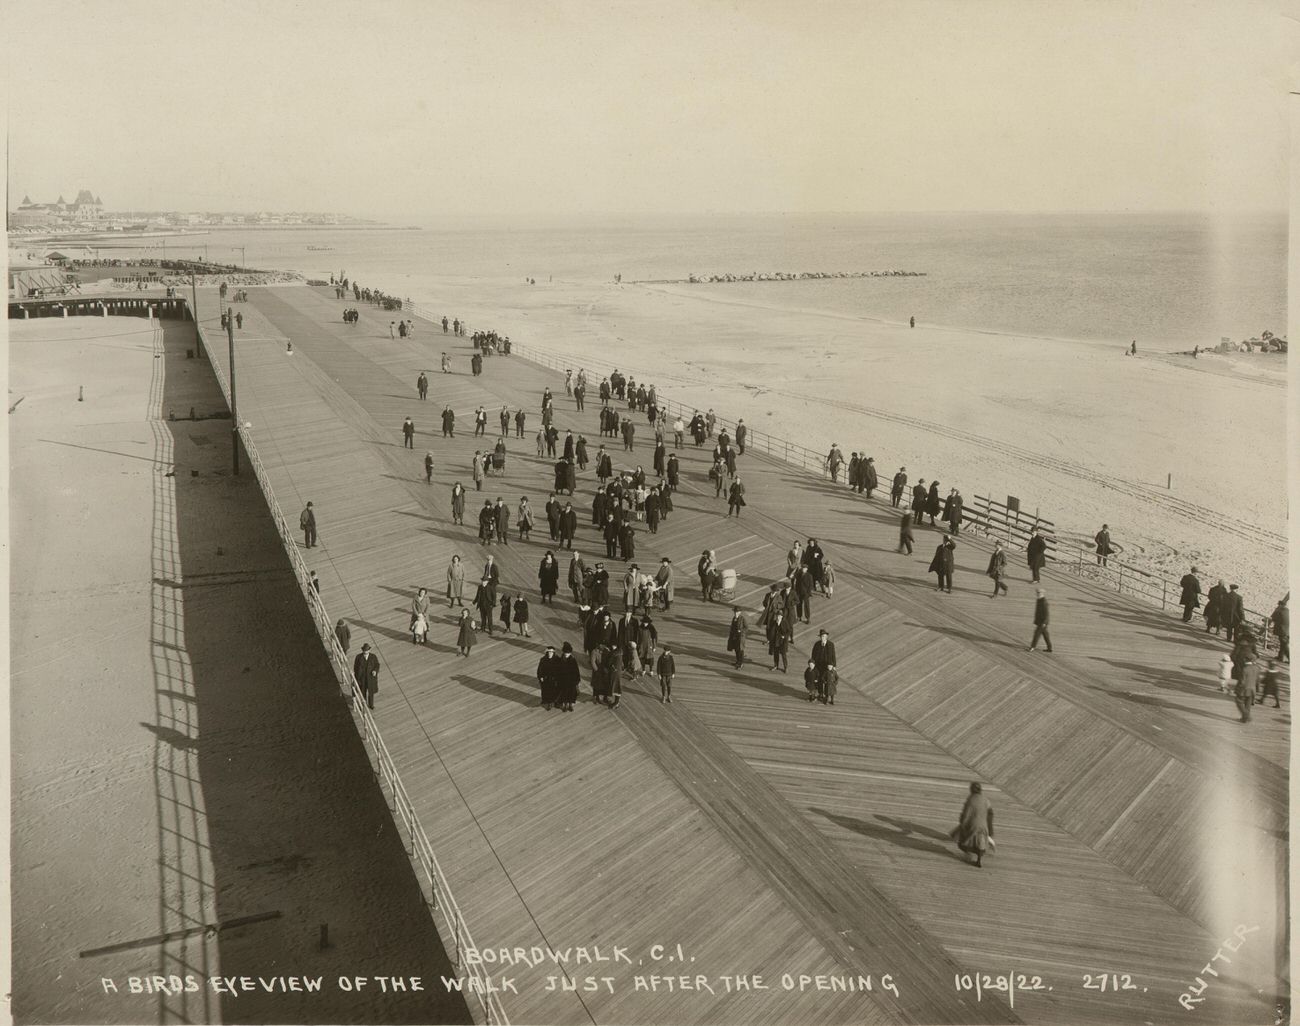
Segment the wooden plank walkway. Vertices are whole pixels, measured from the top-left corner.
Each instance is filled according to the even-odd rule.
[[[310,554],[328,606],[378,647],[385,669],[379,722],[480,945],[685,945],[703,974],[875,974],[873,994],[638,992],[625,965],[614,993],[547,993],[545,967],[515,973],[520,993],[502,995],[512,1020],[558,1022],[1153,1021],[1174,1015],[1178,996],[1239,921],[1262,926],[1232,984],[1210,989],[1201,1010],[1210,1021],[1258,1021],[1272,1006],[1279,875],[1285,871],[1287,717],[1271,713],[1240,730],[1208,680],[1214,644],[1130,604],[1052,575],[1054,656],[1023,652],[1031,593],[1016,581],[1013,600],[984,598],[986,548],[961,540],[956,594],[937,596],[924,577],[926,531],[914,558],[894,554],[895,514],[780,464],[743,458],[749,502],[743,521],[726,520],[705,479],[703,453],[687,446],[676,512],[655,537],[641,535],[642,566],[670,556],[681,581],[673,612],[656,618],[679,658],[672,708],[634,684],[617,714],[585,704],[569,716],[538,710],[532,673],[542,644],[577,638],[572,603],[533,608],[535,638],[481,643],[463,667],[455,657],[450,622],[434,626],[434,655],[410,645],[405,629],[410,594],[422,582],[436,595],[452,551],[477,567],[475,529],[450,525],[449,483],[469,480],[474,406],[487,407],[491,445],[501,404],[526,410],[536,432],[542,387],[556,390],[559,427],[595,427],[596,405],[577,415],[553,373],[515,358],[490,358],[482,378],[468,376],[469,345],[419,321],[415,339],[391,340],[378,312],[343,326],[332,290],[252,290],[240,343],[239,400],[287,516],[310,497],[318,508],[322,547]],[[734,671],[724,648],[728,612],[693,598],[694,561],[706,546],[741,573],[740,596],[751,608],[782,569],[791,538],[819,537],[838,571],[835,600],[818,600],[813,626],[827,625],[841,654],[842,688],[834,709],[804,703],[801,682],[757,665]],[[983,779],[997,809],[1000,850],[982,873],[960,863],[946,837],[970,779]],[[550,462],[533,457],[532,433],[514,440],[506,478],[488,480],[488,496],[530,494],[539,513],[550,483]],[[1016,995],[1016,1003],[957,994],[954,973],[1013,971],[1046,978],[1054,989]],[[546,531],[496,552],[505,588],[533,591]],[[1145,989],[1118,995],[1082,987],[1084,973],[1131,972]],[[580,479],[580,548],[599,549],[585,506],[593,482]],[[444,440],[436,424],[443,403],[457,410],[457,438]],[[417,421],[417,450],[402,450],[399,425],[408,413]],[[418,403],[413,382],[421,367],[431,371],[431,402]],[[435,487],[423,483],[423,451],[435,452]],[[436,373],[440,351],[453,352],[457,374]],[[883,972],[899,980],[899,999],[878,990]],[[803,628],[794,648],[804,654],[816,634]],[[645,442],[631,458],[651,462]]]

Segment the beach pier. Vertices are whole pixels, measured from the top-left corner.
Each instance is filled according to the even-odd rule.
[[[669,556],[677,571],[677,602],[655,622],[678,658],[673,706],[661,706],[653,682],[628,684],[617,712],[583,701],[571,715],[540,709],[534,673],[542,645],[580,639],[573,603],[533,604],[533,638],[485,638],[458,660],[446,607],[434,614],[430,646],[413,646],[406,628],[410,596],[422,585],[437,599],[453,552],[473,571],[485,555],[473,528],[451,525],[449,487],[460,479],[473,499],[529,496],[537,512],[550,490],[551,465],[512,435],[507,473],[474,491],[468,460],[496,436],[493,412],[504,403],[538,423],[542,388],[555,392],[558,425],[599,444],[596,399],[579,415],[555,371],[516,356],[489,358],[483,376],[469,376],[470,343],[420,325],[413,339],[390,339],[378,316],[343,325],[332,289],[252,289],[236,341],[243,439],[297,573],[323,638],[339,616],[352,623],[352,654],[367,640],[382,660],[376,711],[354,709],[403,830],[427,844],[434,893],[454,894],[454,912],[438,921],[451,961],[487,993],[466,996],[477,1018],[521,1022],[1152,1022],[1183,1018],[1189,999],[1205,1021],[1266,1021],[1284,987],[1288,723],[1269,708],[1244,728],[1211,679],[1221,645],[1093,582],[1048,570],[1055,654],[1026,652],[1033,603],[1026,569],[1014,566],[1008,598],[989,601],[984,541],[960,536],[954,594],[937,595],[923,569],[940,532],[918,527],[915,557],[896,554],[897,510],[865,501],[790,463],[750,451],[740,460],[749,506],[730,520],[705,478],[707,451],[685,446],[676,510],[656,535],[637,534],[642,567]],[[752,616],[768,584],[782,576],[791,539],[817,537],[837,569],[836,591],[797,632],[788,675],[767,668],[766,647],[751,637],[750,664],[736,671],[724,649],[729,608],[700,602],[693,568],[702,548],[738,573],[736,603]],[[969,781],[981,780],[996,809],[998,850],[980,871],[962,861],[948,837]],[[798,666],[823,625],[840,651],[840,689],[833,709],[805,701]],[[504,591],[535,595],[537,564],[548,545],[544,526],[526,543],[493,548]],[[320,547],[300,551],[292,519],[309,498],[317,512]],[[432,374],[429,402],[419,402],[413,382],[447,350],[454,373]],[[633,455],[609,442],[616,466],[651,463],[643,419]],[[584,500],[576,549],[601,559]],[[457,411],[457,437],[444,440],[437,421],[444,404]],[[1216,979],[1202,970],[1230,942],[1232,965]],[[409,414],[417,426],[415,451],[403,450],[399,425]],[[489,409],[489,437],[474,438],[471,411]],[[228,373],[223,346],[203,345],[220,379]],[[435,454],[433,485],[423,481],[423,450]],[[330,651],[335,672],[345,683],[350,661]],[[589,500],[594,478],[580,475],[577,497]],[[320,578],[320,597],[307,595],[306,572]],[[217,317],[199,321],[210,343]],[[217,311],[215,291],[199,307]]]

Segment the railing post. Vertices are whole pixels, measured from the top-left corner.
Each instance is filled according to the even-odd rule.
[[[1124,569],[1124,565],[1121,563],[1118,570],[1118,590],[1122,595],[1123,589]]]
[[[1162,611],[1167,607],[1167,601],[1168,581],[1162,579]]]

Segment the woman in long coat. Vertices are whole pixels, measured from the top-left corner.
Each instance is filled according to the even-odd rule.
[[[1222,580],[1208,590],[1204,612],[1207,624],[1206,629],[1207,633],[1212,630],[1217,634],[1221,632],[1223,616],[1223,601],[1227,592]]]
[[[463,608],[463,588],[465,576],[464,566],[459,555],[453,555],[447,571],[447,595],[449,607],[457,604]]]
[[[925,513],[929,516],[931,526],[935,526],[935,518],[941,514],[941,501],[939,493],[939,482],[936,480],[931,482],[930,488],[927,496]]]
[[[478,515],[479,527],[479,537],[482,544],[490,545],[495,532],[496,516],[490,500],[486,500]]]
[[[674,508],[671,497],[671,489],[665,486],[660,488],[658,494],[658,502],[660,519],[665,522]]]
[[[664,556],[654,579],[657,590],[657,594],[661,600],[663,610],[669,610],[674,599],[674,574],[672,565],[668,558]]]
[[[974,864],[978,867],[982,867],[982,857],[989,848],[994,846],[993,835],[993,810],[988,800],[982,793],[981,783],[971,782],[970,792],[962,809],[958,825],[951,835],[962,852],[975,856]]]
[[[453,523],[458,524],[463,524],[463,520],[465,507],[465,498],[466,490],[458,481],[453,485],[451,499]]]
[[[565,711],[572,711],[574,702],[576,702],[581,681],[580,668],[574,655],[571,644],[566,640],[563,644],[559,667],[556,671],[556,690],[560,708]]]
[[[653,468],[657,476],[662,477],[665,475],[666,463],[666,448],[663,442],[661,441],[656,444],[653,459]]]
[[[554,597],[558,591],[559,565],[551,550],[547,550],[539,566],[538,577],[542,603],[546,603],[550,599],[550,604],[554,605]]]
[[[526,495],[520,499],[517,509],[517,524],[520,541],[528,541],[533,524],[532,512]]]
[[[660,519],[660,512],[659,491],[657,487],[650,490],[644,502],[645,517],[649,532],[653,534],[657,533]]]
[[[666,474],[670,490],[676,490],[679,483],[679,462],[675,453],[670,455],[666,465]]]
[[[462,608],[458,624],[458,631],[457,644],[458,654],[468,656],[471,649],[475,642],[475,635],[469,610]]]
[[[501,599],[499,617],[505,633],[509,634],[511,625],[511,612],[512,608],[510,599],[508,594],[503,593]]]

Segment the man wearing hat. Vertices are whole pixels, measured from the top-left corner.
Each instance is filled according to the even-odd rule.
[[[355,660],[353,670],[356,682],[367,702],[369,708],[373,710],[379,684],[379,661],[377,657],[372,651],[370,643],[365,643]]]
[[[879,485],[877,472],[874,466],[874,457],[866,457],[860,465],[859,494],[865,490],[867,500],[872,499],[872,493]]]
[[[745,656],[745,645],[748,633],[748,624],[739,606],[733,606],[733,618],[730,625],[727,646],[728,651],[734,653],[735,667],[740,669],[743,665]]]
[[[300,527],[304,532],[306,548],[314,547],[317,538],[316,521],[312,502],[308,501],[300,516]]]
[[[1184,575],[1180,582],[1181,593],[1180,602],[1184,611],[1182,621],[1186,623],[1191,622],[1194,610],[1200,606],[1201,587],[1197,575],[1197,567],[1193,566],[1188,574]]]
[[[837,684],[836,655],[835,645],[830,639],[827,629],[820,629],[818,641],[812,646],[810,658],[816,669],[819,699],[824,704],[834,705],[834,699]]]
[[[566,641],[563,645],[561,654],[554,669],[555,677],[555,700],[563,711],[573,711],[573,705],[577,698],[581,677],[580,670],[570,643]]]
[[[1244,603],[1237,584],[1230,584],[1228,594],[1222,599],[1221,616],[1221,623],[1226,629],[1226,637],[1228,641],[1233,641],[1239,628],[1245,623]]]
[[[1045,643],[1047,653],[1053,652],[1050,636],[1048,630],[1050,615],[1044,589],[1040,588],[1035,591],[1037,595],[1035,607],[1034,622],[1035,628],[1029,651],[1035,651],[1040,636]]]
[[[556,655],[555,645],[547,645],[544,653],[537,666],[537,677],[539,684],[542,706],[549,710],[553,704],[563,704],[558,694],[559,676],[559,659]]]
[[[908,480],[905,466],[900,468],[899,472],[893,478],[891,490],[891,505],[895,508],[900,507],[902,497]]]

